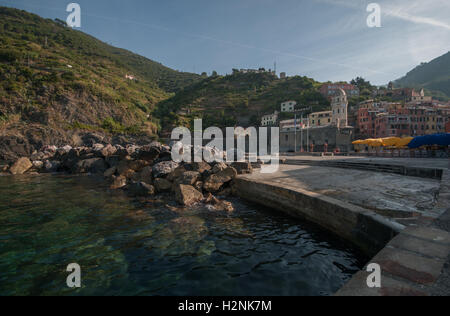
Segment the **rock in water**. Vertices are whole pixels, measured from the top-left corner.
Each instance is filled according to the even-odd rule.
[[[153,174],[154,178],[160,178],[165,176],[173,172],[179,165],[178,163],[171,161],[165,161],[167,162],[162,162],[157,164],[153,166]]]
[[[108,168],[108,167],[105,161],[101,158],[92,158],[90,159],[82,160],[77,163],[72,170],[73,173],[104,173]]]
[[[189,185],[187,185],[179,184],[175,186],[175,194],[177,202],[185,206],[190,206],[202,200],[203,200],[203,194],[197,190],[193,187]]]
[[[57,172],[61,164],[59,161],[49,161],[47,160],[44,165],[45,171],[48,172]]]
[[[128,190],[128,194],[131,196],[138,197],[143,197],[153,195],[155,194],[155,190],[154,186],[147,184],[143,182],[134,182],[127,186],[126,189]]]
[[[107,178],[110,178],[114,176],[117,170],[117,168],[115,167],[111,167],[113,168],[110,168],[104,172],[104,176]]]
[[[234,208],[231,202],[220,200],[217,199],[213,201],[214,208],[219,211],[232,212],[234,211]]]
[[[44,167],[44,163],[41,161],[33,161],[32,163],[34,168],[38,170],[40,170]]]
[[[138,173],[135,176],[136,181],[141,181],[146,183],[151,184],[153,183],[152,176],[152,167],[150,166],[146,166]]]
[[[27,171],[33,167],[33,165],[29,159],[25,157],[23,157],[19,159],[10,167],[9,172],[14,175],[19,175],[23,174]]]
[[[172,183],[169,181],[165,179],[161,178],[157,178],[156,180],[155,178],[154,184],[158,192],[165,192],[170,191],[172,187]]]
[[[229,182],[234,179],[237,175],[237,171],[235,169],[231,167],[227,167],[227,168],[215,174],[210,175],[204,182],[203,188],[207,191],[210,192],[215,193],[213,192],[218,192],[225,183]]]
[[[112,189],[119,189],[125,187],[127,183],[127,181],[126,177],[123,176],[113,177],[113,181],[110,187]]]

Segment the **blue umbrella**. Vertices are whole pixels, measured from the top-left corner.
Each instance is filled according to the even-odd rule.
[[[415,137],[408,145],[408,147],[412,149],[417,148],[419,148],[423,146],[431,146],[435,145],[442,146],[449,146],[450,144],[450,133],[446,133],[448,134],[438,134]]]

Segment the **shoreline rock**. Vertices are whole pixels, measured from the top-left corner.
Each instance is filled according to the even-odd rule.
[[[29,158],[24,156],[11,165],[0,165],[0,172],[8,172],[13,175],[26,174],[49,173],[88,174],[101,174],[109,184],[110,190],[124,190],[132,197],[151,197],[157,194],[168,194],[182,206],[188,207],[201,202],[208,204],[216,211],[232,212],[234,209],[231,203],[224,200],[219,200],[214,194],[222,198],[232,195],[230,184],[238,174],[251,173],[253,169],[251,163],[237,163],[227,164],[223,162],[209,163],[205,162],[177,163],[172,161],[170,147],[154,142],[148,145],[140,146],[130,144],[126,146],[94,143],[90,146],[75,147],[65,146],[58,148],[54,146],[44,146],[39,152],[34,152]]]

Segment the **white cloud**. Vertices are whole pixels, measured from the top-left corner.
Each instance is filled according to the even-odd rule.
[[[450,24],[447,23],[434,18],[425,17],[412,14],[409,13],[404,11],[400,8],[396,8],[398,9],[389,9],[386,11],[384,11],[387,15],[402,19],[403,20],[411,22],[418,24],[425,24],[450,30]]]

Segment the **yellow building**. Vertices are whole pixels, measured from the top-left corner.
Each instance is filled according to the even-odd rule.
[[[324,126],[331,125],[332,121],[332,111],[324,111],[320,112],[316,112],[309,115],[309,119],[310,125],[311,127]]]

